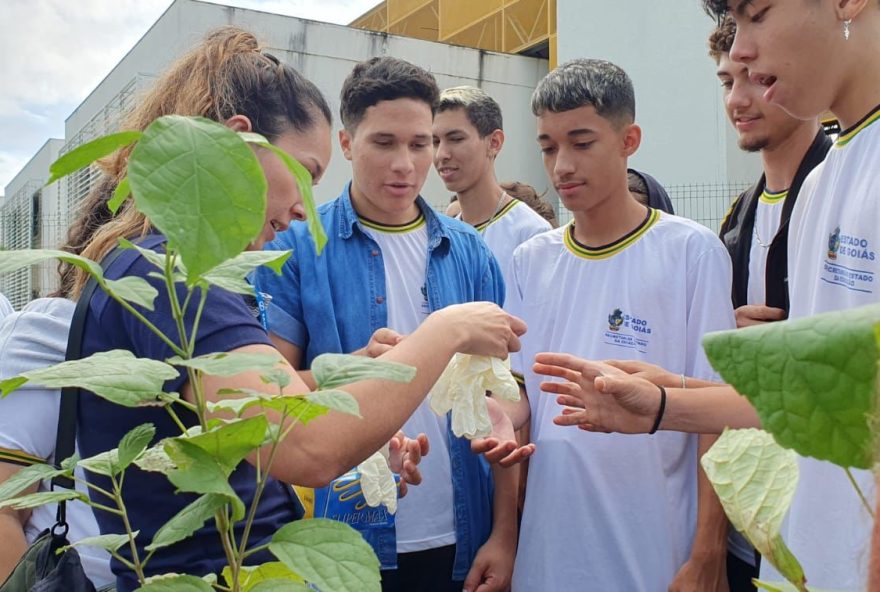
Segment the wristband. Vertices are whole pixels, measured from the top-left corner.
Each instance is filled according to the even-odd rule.
[[[651,435],[657,432],[661,423],[665,411],[666,401],[667,396],[666,389],[662,386],[658,386],[661,394],[659,408],[653,425],[651,429],[647,434]]]

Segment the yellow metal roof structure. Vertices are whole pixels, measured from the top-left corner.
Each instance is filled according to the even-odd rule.
[[[556,0],[385,0],[349,24],[353,27],[492,51],[539,56],[549,59],[551,69],[556,65]]]

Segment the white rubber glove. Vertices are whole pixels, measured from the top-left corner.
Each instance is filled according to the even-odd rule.
[[[388,511],[392,514],[396,513],[397,505],[397,487],[394,476],[389,466],[389,444],[385,446],[361,463],[357,468],[361,476],[361,487],[366,503],[371,507],[378,507],[383,504],[387,507]]]

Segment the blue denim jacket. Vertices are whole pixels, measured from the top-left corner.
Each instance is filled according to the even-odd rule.
[[[385,299],[385,271],[380,247],[363,230],[352,205],[348,184],[340,197],[318,208],[319,218],[328,235],[328,242],[321,256],[317,256],[305,223],[297,222],[268,245],[267,249],[293,249],[293,256],[286,262],[281,277],[263,267],[258,274],[258,288],[272,296],[269,312],[270,331],[303,349],[306,368],[317,355],[328,352],[347,353],[365,346],[374,331],[387,325],[387,303]],[[503,305],[504,285],[500,270],[493,256],[475,230],[467,224],[436,214],[420,196],[417,202],[425,217],[428,235],[427,294],[431,312],[453,304],[475,301],[490,301]],[[493,487],[489,466],[481,456],[471,453],[468,439],[454,437],[447,419],[454,496],[457,545],[452,579],[463,581],[478,550],[491,533]]]

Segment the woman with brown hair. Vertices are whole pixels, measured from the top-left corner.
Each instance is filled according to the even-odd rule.
[[[299,517],[289,484],[320,487],[359,463],[390,440],[421,401],[455,352],[502,356],[517,346],[524,326],[492,304],[476,303],[451,307],[432,314],[419,329],[382,356],[387,360],[413,365],[419,370],[411,384],[365,381],[344,387],[358,402],[362,419],[332,412],[305,425],[296,426],[278,448],[268,484],[262,492],[249,538],[253,545],[265,544],[277,529]],[[330,111],[319,89],[293,69],[262,50],[253,35],[232,27],[214,32],[167,71],[122,126],[127,129],[143,129],[159,116],[173,113],[208,117],[240,132],[255,132],[300,161],[317,181],[330,160]],[[209,290],[197,334],[194,356],[214,352],[274,353],[266,332],[239,295],[214,287]],[[131,428],[150,421],[156,428],[155,441],[181,434],[177,426],[161,408],[123,408],[85,392],[78,401],[78,442],[83,458],[114,448]],[[83,356],[122,348],[140,357],[163,360],[171,356],[170,348],[105,293],[96,292],[90,299],[83,336]],[[124,238],[138,241],[141,247],[163,251],[165,239],[129,201],[114,219],[102,212],[103,200],[97,192],[90,202],[96,207],[82,218],[72,234],[72,251],[100,261]],[[171,483],[131,467],[127,471],[122,492],[131,528],[139,531],[138,546],[141,554],[159,527],[194,500],[194,496],[176,493]],[[295,220],[305,220],[305,210],[294,179],[277,155],[258,146],[255,150],[268,182],[266,222],[249,248],[256,250]],[[186,540],[153,553],[146,576],[179,571],[200,575],[220,572],[228,561],[212,522]],[[123,251],[104,271],[108,280],[134,275],[159,286],[149,274],[154,269],[137,251]],[[265,389],[258,372],[246,372],[231,378],[206,377],[202,383],[208,400],[216,400],[219,389]],[[256,472],[252,458],[236,467],[229,484],[247,507],[255,500]],[[152,311],[139,311],[165,334],[176,335],[170,301],[163,287]],[[128,150],[123,150],[104,163],[109,177],[97,191],[109,194],[126,172]],[[81,269],[62,269],[65,289],[76,298],[87,280]],[[137,577],[119,561],[112,564],[121,592],[137,588]],[[101,511],[95,513],[102,533],[124,532],[121,517]],[[185,375],[166,383],[165,389],[193,402],[194,395]],[[289,365],[289,393],[304,393],[310,389]],[[109,479],[90,473],[91,484],[107,489]],[[194,414],[180,417],[186,426],[197,424]],[[248,559],[257,563],[266,558],[256,554]],[[270,421],[280,422],[280,417],[267,412]],[[191,331],[193,319],[187,316],[185,325]],[[130,561],[127,546],[119,552]],[[86,241],[76,241],[77,236],[92,236]],[[417,461],[418,445],[411,460]]]

